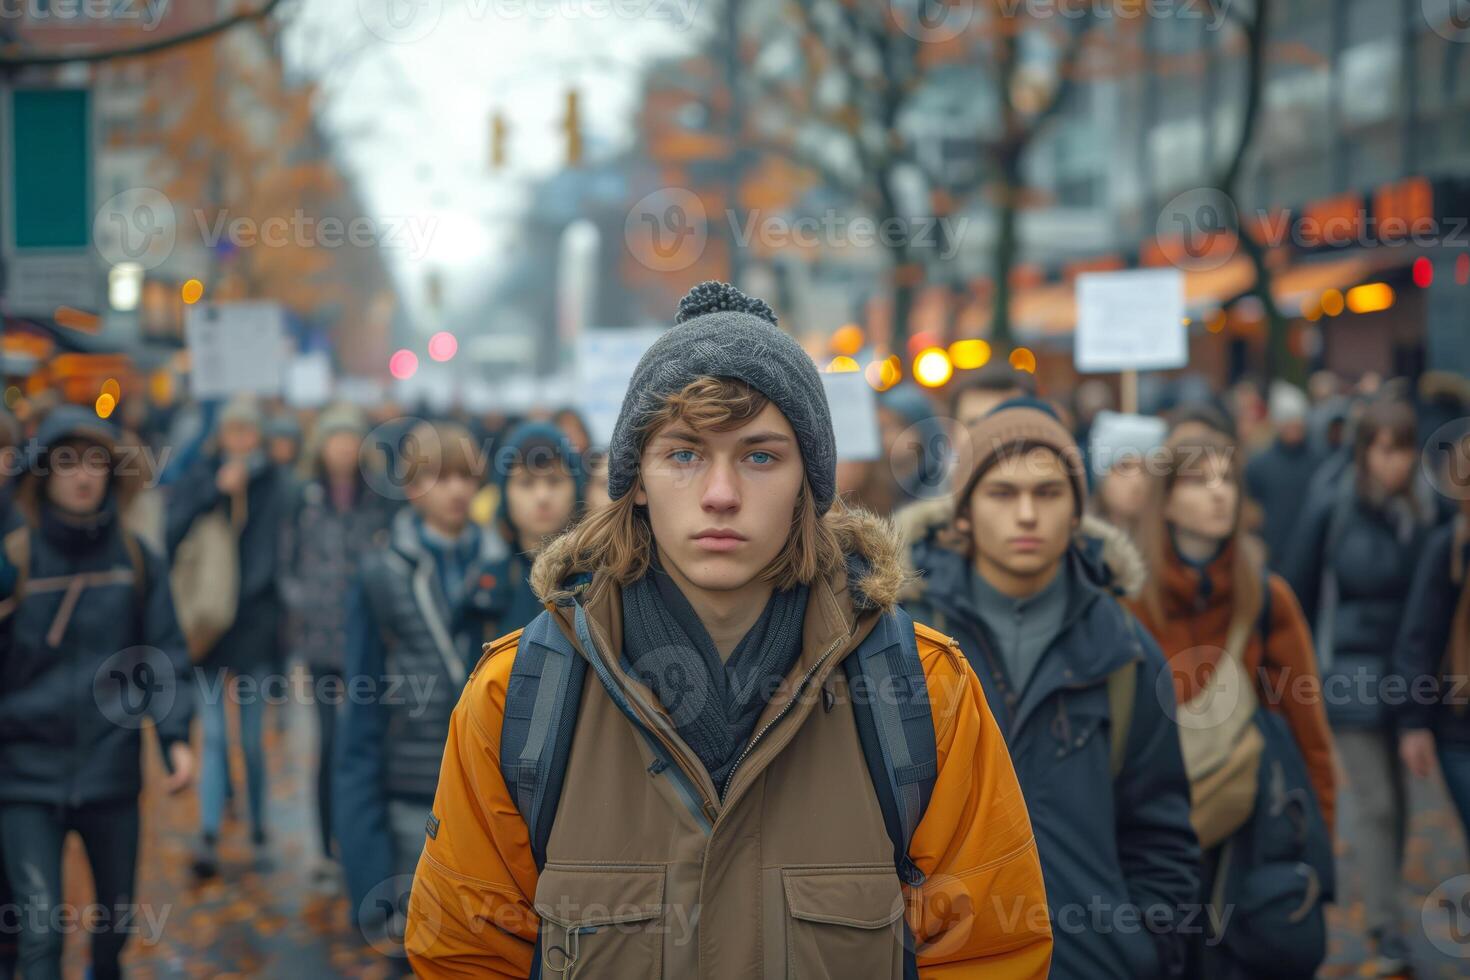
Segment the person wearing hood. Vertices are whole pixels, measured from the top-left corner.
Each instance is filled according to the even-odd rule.
[[[1307,424],[1308,406],[1305,394],[1292,385],[1277,380],[1272,386],[1269,403],[1269,419],[1275,431],[1274,439],[1269,446],[1252,457],[1246,467],[1244,481],[1250,497],[1261,508],[1263,519],[1260,534],[1265,544],[1271,569],[1280,569],[1307,495],[1303,491],[1322,460],[1308,438]]]
[[[1173,696],[1159,647],[1117,600],[1143,583],[1143,562],[1124,534],[1085,514],[1086,486],[1080,450],[1049,404],[1028,397],[1003,403],[974,428],[975,467],[953,503],[948,522],[931,526],[911,547],[911,564],[925,574],[903,601],[910,614],[953,636],[973,669],[1006,740],[1035,828],[1055,937],[1052,977],[1058,980],[1143,980],[1181,975],[1188,936],[1203,928],[1198,916],[1199,851],[1190,819],[1190,795],[1173,718]]]
[[[238,571],[238,593],[234,620],[225,633],[205,652],[196,672],[204,734],[200,778],[200,837],[196,844],[192,870],[202,878],[218,873],[217,843],[230,782],[227,701],[234,700],[239,708],[239,735],[246,766],[252,844],[260,851],[266,846],[266,770],[263,746],[263,686],[276,659],[281,637],[281,542],[290,507],[288,474],[270,462],[263,444],[263,418],[254,400],[243,395],[229,402],[219,414],[214,441],[170,490],[166,519],[168,552],[172,558],[199,518],[212,513],[224,513],[235,534]]]
[[[1352,824],[1353,854],[1361,871],[1370,941],[1377,952],[1370,975],[1393,976],[1407,968],[1407,946],[1402,932],[1401,871],[1407,824],[1407,772],[1399,765],[1391,690],[1385,688],[1416,565],[1439,511],[1416,478],[1419,460],[1416,414],[1410,404],[1389,396],[1370,401],[1354,430],[1350,469],[1334,482],[1315,489],[1304,508],[1282,572],[1303,607],[1314,636],[1328,714],[1339,750],[1350,763],[1344,812]]]
[[[535,557],[546,540],[562,533],[579,516],[586,483],[581,459],[560,428],[548,422],[526,422],[511,431],[496,451],[494,478],[498,487],[498,505],[494,523],[511,553],[492,568],[493,635],[502,635],[527,625],[543,608],[530,585],[530,570]]]
[[[430,980],[466,976],[700,977],[707,978],[985,976],[1008,980],[1046,977],[1051,944],[1035,847],[1019,788],[978,684],[944,637],[907,619],[893,606],[903,577],[896,541],[882,520],[846,508],[835,495],[835,440],[816,365],[765,306],[726,284],[705,283],[684,298],[674,327],[650,348],[634,372],[610,443],[609,505],[542,549],[532,582],[547,607],[529,626],[488,646],[455,712],[409,907],[407,947],[417,974]]]
[[[1244,531],[1238,443],[1225,433],[1200,430],[1171,435],[1158,458],[1159,472],[1151,478],[1144,518],[1137,536],[1148,562],[1149,576],[1143,591],[1128,604],[1159,643],[1168,660],[1178,704],[1188,707],[1214,696],[1205,690],[1215,676],[1237,664],[1251,684],[1256,706],[1283,718],[1321,817],[1313,854],[1331,855],[1336,796],[1333,748],[1308,626],[1289,584],[1267,570],[1259,542]],[[1205,941],[1195,945],[1193,975],[1219,978],[1252,976],[1250,966],[1232,957],[1246,934],[1229,935],[1229,918]],[[1205,895],[1212,895],[1224,847],[1210,838],[1204,858]],[[1196,827],[1208,824],[1214,835],[1232,836],[1252,815],[1238,812],[1224,823],[1240,822],[1226,832],[1217,816],[1196,813]],[[1181,739],[1193,738],[1196,725],[1181,722]],[[1330,899],[1330,887],[1319,879],[1318,901]],[[1319,961],[1302,965],[1300,976],[1313,976]],[[1248,908],[1233,917],[1237,926],[1251,913]],[[1195,793],[1197,807],[1207,794]],[[1221,668],[1228,656],[1233,666]]]
[[[317,819],[322,858],[312,875],[320,887],[330,887],[338,879],[334,859],[331,778],[336,729],[343,692],[348,599],[364,554],[386,546],[393,507],[379,491],[384,470],[373,449],[364,447],[367,422],[358,408],[344,404],[326,408],[317,420],[307,458],[307,477],[295,493],[282,547],[283,592],[290,617],[289,644],[310,672],[318,726]]]
[[[14,503],[24,522],[6,535],[0,565],[0,802],[0,843],[6,875],[19,908],[19,965],[26,980],[59,980],[65,937],[58,914],[64,911],[63,850],[67,836],[76,831],[85,847],[102,926],[91,931],[90,976],[105,980],[122,976],[118,960],[129,933],[122,918],[132,916],[139,840],[144,720],[151,718],[165,762],[167,793],[178,794],[191,785],[195,762],[188,741],[193,689],[187,652],[175,615],[166,565],[120,519],[142,475],[120,450],[115,429],[90,411],[66,404],[52,410],[40,424]]]
[[[348,693],[332,758],[332,803],[334,827],[356,923],[365,939],[402,969],[402,901],[417,863],[453,707],[483,644],[495,635],[497,584],[508,550],[501,536],[470,521],[470,504],[482,481],[485,463],[468,431],[454,424],[421,422],[404,439],[404,494],[409,502],[393,516],[386,547],[360,555],[358,574],[347,600],[344,687]]]

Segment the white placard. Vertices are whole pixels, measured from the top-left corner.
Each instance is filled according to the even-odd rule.
[[[1188,346],[1183,320],[1185,313],[1184,273],[1174,268],[1078,274],[1076,284],[1078,319],[1075,338],[1074,364],[1079,372],[1088,373],[1179,368],[1188,364]]]
[[[335,386],[337,397],[345,402],[364,409],[376,408],[385,401],[386,392],[384,384],[379,379],[367,377],[344,377],[337,380]]]
[[[1100,476],[1110,470],[1118,460],[1128,458],[1143,458],[1161,446],[1167,435],[1167,423],[1160,417],[1104,411],[1097,414],[1089,431],[1089,457],[1094,474]]]
[[[821,376],[827,399],[834,429],[837,456],[840,461],[866,461],[881,458],[881,446],[875,393],[861,372],[822,372]]]
[[[288,363],[285,384],[285,397],[287,404],[294,408],[321,408],[331,400],[333,392],[333,379],[330,356],[325,351],[316,351],[297,356]]]
[[[576,404],[589,428],[593,447],[604,448],[609,445],[616,420],[632,374],[642,356],[663,332],[663,327],[621,329],[588,329],[579,338],[577,357],[578,389],[576,393]]]
[[[6,311],[23,315],[50,316],[60,307],[69,307],[94,313],[102,308],[104,276],[91,250],[52,252],[48,251],[14,250],[6,258],[6,287],[4,303]]]
[[[199,399],[223,398],[238,393],[273,395],[281,392],[283,369],[282,351],[286,348],[286,336],[283,312],[278,304],[270,302],[241,302],[220,304],[201,303],[188,307],[185,320],[186,341],[190,354],[190,386],[192,395]]]

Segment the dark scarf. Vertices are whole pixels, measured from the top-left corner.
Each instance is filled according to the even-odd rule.
[[[117,507],[114,495],[109,493],[97,513],[83,517],[70,514],[54,506],[48,501],[41,503],[39,524],[42,535],[63,553],[73,555],[89,552],[101,546],[111,535],[117,516]]]
[[[631,673],[650,687],[670,715],[680,735],[701,760],[721,796],[738,757],[751,738],[757,718],[800,654],[808,586],[773,593],[757,621],[725,662],[695,612],[668,573],[655,563],[643,577],[622,589],[624,663]]]

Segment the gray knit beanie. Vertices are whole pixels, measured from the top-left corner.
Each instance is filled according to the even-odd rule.
[[[609,498],[617,500],[630,490],[642,450],[637,434],[667,398],[701,377],[731,378],[744,382],[773,402],[792,426],[797,439],[818,514],[825,514],[834,499],[836,483],[835,439],[824,388],[813,360],[793,338],[778,328],[774,312],[765,302],[747,296],[730,284],[712,281],[695,286],[681,301],[674,325],[645,352],[634,372],[615,425],[609,449],[608,488]]]

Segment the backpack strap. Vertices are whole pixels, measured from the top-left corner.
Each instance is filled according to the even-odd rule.
[[[562,791],[587,665],[548,613],[541,613],[522,631],[507,688],[500,748],[500,772],[528,829],[531,848],[538,870],[545,865],[546,850]]]
[[[146,562],[141,544],[135,535],[129,531],[123,530],[121,537],[134,573],[134,586],[136,595],[140,601],[146,598],[147,590]]]
[[[15,577],[9,593],[0,603],[0,621],[7,619],[16,609],[23,598],[28,584],[30,573],[31,530],[28,524],[22,523],[4,535],[2,547],[5,562],[13,569]]]
[[[1116,779],[1124,768],[1136,697],[1138,664],[1135,660],[1109,673],[1106,679],[1110,724],[1110,770],[1112,779]]]
[[[912,620],[900,608],[882,616],[864,641],[844,662],[858,733],[894,852],[895,867],[903,883],[917,887],[925,877],[908,856],[908,845],[927,808],[937,777],[937,747],[930,701]]]

